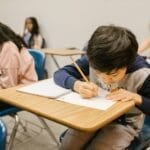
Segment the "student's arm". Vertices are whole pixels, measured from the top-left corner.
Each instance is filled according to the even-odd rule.
[[[146,114],[150,115],[150,74],[144,83],[142,87],[138,93],[142,96],[142,103],[139,105],[137,107]]]
[[[55,72],[54,76],[54,80],[56,83],[57,84],[65,88],[71,89],[78,93],[84,98],[91,98],[98,95],[98,86],[95,84],[91,82],[89,82],[81,81],[82,76],[81,75],[78,71],[74,65],[68,65],[60,69],[56,72]],[[89,66],[88,61],[86,56],[84,56],[82,57],[76,61],[76,62],[85,75],[89,75]]]
[[[56,83],[57,84],[65,88],[72,89],[73,89],[73,88],[75,81],[80,80],[82,77],[76,68],[73,64],[69,65],[68,65],[60,69],[54,73],[54,80]],[[85,75],[89,75],[89,64],[86,56],[84,56],[82,57],[75,62],[79,65],[79,66],[81,70],[82,70]]]
[[[36,49],[41,49],[42,48],[43,40],[42,36],[40,35],[36,36],[34,38],[34,44],[33,48]]]
[[[18,79],[19,69],[19,61],[18,56],[19,58],[17,47],[11,42],[6,42],[8,43],[4,43],[3,46],[2,50],[0,54],[0,88],[6,88],[14,86],[18,84],[18,81],[19,77]]]
[[[149,48],[150,48],[150,38],[149,38],[145,40],[139,45],[139,47],[138,52],[141,53]]]
[[[19,52],[16,46],[11,42],[8,42],[4,44],[2,50],[0,54],[0,88],[6,88],[15,86],[19,84],[31,83],[32,82],[37,81],[37,76],[34,67],[34,63],[33,58],[32,58],[27,50],[21,50],[21,52]]]
[[[34,60],[27,49],[23,48],[20,53],[20,56],[21,62],[19,70],[20,70],[20,79],[19,84],[25,84],[34,82],[38,80],[37,74],[35,70],[35,67]]]

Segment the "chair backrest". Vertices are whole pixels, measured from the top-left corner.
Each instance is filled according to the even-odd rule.
[[[44,75],[45,69],[44,70],[45,64],[45,55],[42,51],[33,49],[29,49],[30,54],[31,54],[34,59],[35,63],[35,68],[38,76],[38,80],[40,80],[44,79]]]
[[[5,125],[0,119],[0,150],[5,150],[6,148],[6,144],[7,130]]]

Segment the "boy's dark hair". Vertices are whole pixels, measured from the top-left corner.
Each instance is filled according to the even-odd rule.
[[[11,41],[17,46],[19,51],[21,50],[21,48],[25,46],[23,41],[21,37],[14,32],[11,28],[4,24],[0,22],[0,43],[1,45],[5,42]]]
[[[135,35],[132,32],[125,28],[111,25],[107,25],[109,26],[102,26],[98,27],[94,33],[89,41],[88,45],[87,54],[91,67],[102,72],[110,72],[115,69],[119,69],[121,68],[130,66],[134,61],[136,57],[137,53],[138,45]]]

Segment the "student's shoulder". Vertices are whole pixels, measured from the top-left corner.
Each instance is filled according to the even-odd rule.
[[[15,55],[19,54],[19,51],[17,47],[13,42],[9,41],[7,43],[6,41],[3,45],[1,54],[4,55]]]
[[[29,62],[33,61],[33,58],[29,52],[30,51],[26,48],[22,48],[20,54],[20,55],[22,59],[22,61],[27,62]]]

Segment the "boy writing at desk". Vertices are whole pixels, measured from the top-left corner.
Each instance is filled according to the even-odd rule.
[[[118,101],[126,101],[133,100],[135,103],[135,107],[126,114],[117,119],[103,128],[93,133],[86,133],[78,131],[71,129],[68,130],[64,138],[60,147],[61,150],[78,150],[82,149],[91,150],[122,150],[127,148],[143,126],[144,116],[142,112],[150,114],[150,71],[149,66],[141,56],[137,55],[138,44],[135,37],[133,33],[127,29],[122,27],[112,26],[99,26],[94,33],[88,43],[87,56],[83,56],[78,60],[76,62],[83,72],[90,77],[90,82],[85,82],[80,80],[82,77],[74,65],[70,65],[66,66],[55,72],[54,77],[55,82],[59,85],[63,87],[71,89],[77,92],[84,98],[90,98],[98,95],[98,87],[111,91],[107,96],[107,98]]]

